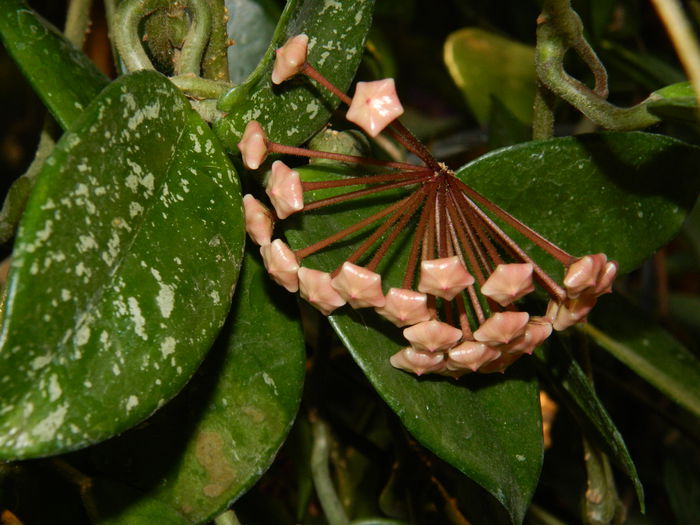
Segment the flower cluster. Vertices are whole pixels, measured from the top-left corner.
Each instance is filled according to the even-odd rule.
[[[457,377],[470,372],[502,372],[523,354],[529,354],[555,330],[564,329],[584,319],[600,295],[610,291],[618,266],[601,253],[574,258],[462,182],[396,119],[403,113],[392,79],[358,83],[352,99],[338,89],[307,62],[308,37],[299,34],[278,50],[271,80],[277,84],[302,73],[334,94],[349,107],[345,117],[373,137],[385,131],[419,158],[424,165],[384,161],[356,156],[295,148],[270,141],[258,121],[250,121],[238,146],[248,169],[258,169],[270,153],[316,157],[383,168],[380,173],[373,172],[338,180],[303,182],[298,172],[280,161],[274,161],[266,189],[273,211],[249,194],[244,197],[246,230],[260,249],[267,271],[280,286],[299,294],[326,316],[347,303],[353,308],[374,308],[379,314],[401,328],[409,345],[391,357],[392,366],[417,374],[434,373]],[[309,246],[294,251],[280,239],[273,239],[273,224],[294,214],[333,205],[400,187],[409,193],[390,206]],[[375,271],[397,237],[408,228],[414,228],[403,285],[383,291],[381,275]],[[340,266],[330,273],[302,266],[303,259],[360,231],[368,236]],[[512,227],[566,267],[563,283],[559,285],[502,229],[492,216]],[[550,302],[545,315],[537,316],[519,310],[515,302],[534,291],[537,285],[549,295]],[[309,202],[304,193],[329,188],[349,191]]]

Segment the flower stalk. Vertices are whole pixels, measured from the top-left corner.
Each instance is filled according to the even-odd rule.
[[[609,292],[618,267],[603,254],[574,257],[465,184],[395,119],[403,112],[392,79],[358,84],[353,97],[346,96],[306,62],[306,38],[300,34],[278,50],[272,80],[277,84],[301,73],[326,88],[348,106],[347,118],[373,137],[386,130],[423,162],[419,165],[286,146],[268,140],[260,123],[250,121],[239,145],[245,165],[253,170],[261,166],[269,153],[328,159],[358,165],[361,172],[329,181],[302,181],[300,173],[275,160],[266,190],[275,210],[269,212],[251,196],[246,196],[246,226],[253,240],[260,244],[263,261],[272,278],[291,292],[299,290],[302,297],[326,315],[348,303],[352,308],[371,308],[400,328],[410,345],[391,357],[392,366],[417,374],[436,373],[457,378],[469,372],[501,372],[524,354],[529,354],[555,330],[562,330],[584,319],[599,295]],[[398,201],[311,245],[294,250],[278,239],[272,241],[273,222],[292,215],[334,206],[388,191],[405,193]],[[401,287],[384,290],[380,268],[401,235],[407,231],[412,237]],[[328,272],[305,266],[305,259],[358,233],[366,235],[340,265]],[[566,268],[562,284],[550,276],[495,221],[504,222]],[[550,303],[543,316],[520,310],[518,301],[538,288],[550,296]],[[382,167],[379,173],[361,171],[362,166]],[[310,201],[309,194],[321,191],[319,198]],[[332,190],[334,194],[323,196],[324,190]]]

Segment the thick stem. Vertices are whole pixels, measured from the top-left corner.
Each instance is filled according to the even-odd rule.
[[[185,38],[179,58],[176,62],[175,67],[175,71],[176,75],[190,74],[199,77],[201,72],[201,67],[202,59],[208,43],[211,30],[212,18],[208,2],[205,0],[187,0],[188,8],[192,15],[189,29]]]
[[[335,489],[330,473],[329,466],[330,444],[331,437],[327,425],[319,419],[314,419],[312,423],[313,444],[311,454],[311,473],[316,493],[329,525],[349,525],[349,520]]]
[[[533,127],[532,132],[533,140],[542,140],[550,138],[554,136],[554,107],[556,100],[555,96],[540,82],[538,82],[535,97],[533,109]]]
[[[597,124],[612,130],[629,130],[642,129],[658,122],[659,118],[649,113],[644,102],[628,108],[622,108],[612,105],[599,95],[577,80],[567,74],[563,66],[564,56],[568,48],[566,42],[566,35],[562,35],[552,16],[543,13],[538,22],[536,56],[536,69],[539,81],[552,92],[572,105]]]
[[[71,0],[69,3],[64,30],[64,34],[67,39],[79,49],[82,49],[89,26],[90,20],[90,13],[92,4],[92,0]]]

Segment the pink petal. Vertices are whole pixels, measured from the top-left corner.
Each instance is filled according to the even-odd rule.
[[[479,373],[492,373],[497,372],[504,373],[506,369],[514,362],[519,359],[523,355],[516,353],[512,354],[508,354],[504,353],[497,359],[491,362],[486,364],[478,370]]]
[[[462,337],[462,331],[448,324],[435,320],[428,320],[430,321],[421,322],[403,330],[403,335],[411,344],[415,349],[425,351],[434,352],[446,350],[454,346]]]
[[[292,251],[281,239],[276,239],[271,243],[260,247],[260,251],[265,267],[274,280],[290,292],[296,292],[299,287],[298,273],[299,265],[295,255]]]
[[[456,255],[451,257],[422,261],[418,291],[441,297],[447,300],[451,300],[468,286],[474,284],[474,279]]]
[[[353,308],[374,307],[382,307],[385,303],[385,298],[382,291],[380,275],[365,268],[356,265],[346,261],[342,266],[340,271],[335,278],[331,280],[331,285]]]
[[[420,376],[425,373],[434,373],[442,371],[445,367],[445,355],[442,353],[436,353],[421,351],[411,347],[407,347],[391,356],[390,361],[391,365],[408,372],[412,372]]]
[[[268,209],[261,203],[251,195],[248,194],[243,197],[243,202],[245,217],[245,227],[247,232],[253,241],[260,246],[270,244],[273,226],[272,216]]]
[[[268,152],[265,133],[261,125],[256,121],[250,121],[247,125],[241,140],[237,145],[242,154],[242,159],[245,166],[249,169],[258,169],[266,157]]]
[[[584,320],[595,304],[597,300],[597,296],[592,293],[590,294],[583,294],[575,299],[568,300],[558,308],[556,317],[552,323],[554,329],[560,331],[565,329]]]
[[[390,78],[371,82],[358,82],[351,104],[345,118],[359,126],[368,134],[373,137],[377,136],[385,127],[403,113],[403,108],[396,93],[394,80]]]
[[[283,219],[296,212],[302,210],[304,206],[302,186],[298,172],[290,168],[281,161],[275,161],[272,165],[272,173],[268,181],[266,191],[272,203],[279,218]]]
[[[529,314],[525,312],[499,312],[494,314],[483,323],[473,334],[475,340],[489,344],[506,344],[522,334],[523,334],[529,319]]]
[[[574,298],[588,288],[595,287],[598,282],[599,276],[605,265],[607,258],[602,252],[601,254],[587,255],[579,259],[571,265],[567,271],[563,282],[569,297]]]
[[[530,263],[524,263],[520,264],[499,264],[481,288],[481,292],[486,296],[494,300],[502,306],[506,306],[525,295],[534,291],[534,286],[532,276],[534,266]]]
[[[304,34],[300,34],[291,38],[281,47],[277,49],[271,79],[274,84],[279,84],[290,78],[298,73],[301,67],[307,61],[308,41],[308,36]]]
[[[618,263],[615,261],[608,261],[599,276],[598,282],[595,288],[594,292],[596,296],[612,292],[612,285],[617,274],[618,270]]]
[[[501,352],[485,344],[474,341],[465,341],[460,344],[452,348],[448,351],[447,370],[468,369],[472,371],[476,371],[486,364],[500,357]]]
[[[301,267],[298,272],[300,295],[325,315],[329,315],[333,311],[339,307],[347,303],[331,286],[331,277],[329,273],[323,272],[317,270]]]
[[[508,344],[501,347],[502,351],[506,353],[523,353],[530,354],[550,336],[553,328],[551,322],[546,317],[531,317],[525,328],[524,333]]]
[[[411,290],[396,288],[391,288],[386,295],[386,301],[384,306],[376,309],[379,314],[386,318],[399,327],[410,325],[429,320],[431,316],[430,312],[427,307],[427,297],[425,294]]]

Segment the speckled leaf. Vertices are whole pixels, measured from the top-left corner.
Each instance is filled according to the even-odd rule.
[[[24,0],[3,0],[0,16],[0,35],[4,46],[20,67],[39,96],[59,123],[64,129],[71,125],[89,103],[109,81],[84,54],[64,38],[62,34],[28,7]]]
[[[332,324],[380,395],[398,415],[407,429],[424,445],[485,488],[508,510],[513,521],[517,523],[521,521],[539,479],[542,457],[541,417],[539,407],[537,382],[527,361],[510,369],[506,375],[470,376],[458,382],[450,379],[430,377],[420,379],[393,368],[388,358],[405,345],[401,331],[370,310],[350,311],[347,307],[331,317]],[[286,234],[293,247],[308,245],[353,223],[377,210],[385,199],[370,198],[357,205],[305,214],[289,224]],[[305,260],[304,265],[330,271],[352,252],[350,245],[359,242],[355,237],[348,243],[319,253]],[[407,246],[398,240],[403,249],[389,255],[381,270],[385,287],[397,286],[403,276]],[[317,166],[299,170],[305,180],[327,179],[333,176],[333,167]]]
[[[59,142],[39,175],[20,226],[14,251],[0,342],[0,458],[21,458],[53,454],[85,446],[125,430],[146,417],[176,393],[190,377],[213,342],[225,318],[238,273],[243,242],[240,190],[236,175],[213,134],[171,83],[156,72],[142,72],[120,78],[103,91]]]
[[[234,44],[227,49],[228,58],[229,80],[237,85],[247,79],[263,57],[272,38],[280,11],[278,4],[272,0],[226,0],[225,4],[228,11],[227,33],[229,37],[233,39]]]
[[[459,177],[534,229],[576,256],[602,251],[620,263],[620,270],[624,273],[633,269],[668,241],[678,232],[700,189],[697,167],[700,162],[700,149],[661,135],[635,132],[631,133],[606,133],[554,139],[517,145],[490,153],[467,165],[459,171]],[[561,267],[535,256],[553,274],[561,275]],[[673,182],[669,184],[668,176],[672,174]]]
[[[669,397],[694,414],[700,416],[700,361],[670,334],[642,311],[621,297],[614,296],[602,298],[597,307],[592,313],[589,324],[581,326],[581,330],[590,335],[595,342]]]
[[[215,130],[226,146],[235,150],[247,122],[254,119],[260,121],[271,139],[288,144],[298,144],[306,140],[323,126],[338,103],[337,99],[323,89],[304,78],[293,79],[280,86],[273,86],[270,77],[276,49],[292,36],[302,33],[309,35],[309,62],[340,89],[347,89],[361,60],[365,38],[370,26],[374,0],[347,0],[333,1],[307,0],[289,0],[279,22],[271,43],[261,62],[246,81],[223,96],[219,102],[219,107],[230,114],[215,123]]]
[[[229,320],[216,344],[192,381],[175,399],[144,424],[91,450],[91,455],[104,473],[138,488],[177,509],[193,523],[204,523],[227,507],[255,482],[268,467],[282,443],[295,417],[302,390],[305,360],[304,343],[299,322],[295,319],[296,305],[290,295],[270,293],[273,286],[257,258],[247,254]]]
[[[534,62],[534,48],[479,28],[465,28],[453,33],[447,38],[444,48],[444,61],[454,81],[463,93],[472,112],[481,125],[488,125],[492,112],[492,106],[495,101],[521,123],[526,124],[532,121],[532,110],[536,84]]]
[[[604,450],[629,477],[635,489],[642,512],[644,508],[644,491],[633,461],[622,436],[599,399],[584,372],[568,351],[555,339],[536,352],[539,373],[548,380],[550,387],[554,389],[567,407],[574,415],[588,436],[596,439],[603,446]]]

